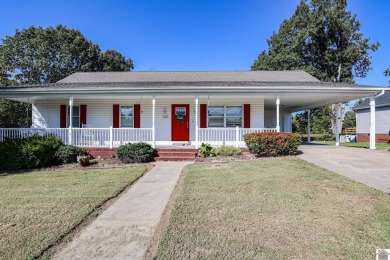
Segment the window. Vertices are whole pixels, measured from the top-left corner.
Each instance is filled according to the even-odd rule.
[[[120,126],[123,127],[133,127],[133,106],[121,106],[120,115]]]
[[[208,109],[208,127],[233,127],[237,126],[241,127],[242,125],[242,106],[209,106]]]
[[[80,126],[80,107],[78,106],[73,106],[73,110],[72,123],[72,127],[76,127],[79,128]],[[67,122],[69,128],[70,122],[69,116],[70,114],[70,108],[68,105],[68,115]]]
[[[242,125],[242,107],[240,106],[227,106],[226,109],[226,127],[233,127],[237,126],[241,127]]]
[[[209,106],[208,111],[208,123],[209,127],[224,127],[224,107],[222,106]]]

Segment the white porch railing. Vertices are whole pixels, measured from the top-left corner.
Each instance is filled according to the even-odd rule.
[[[113,142],[122,142],[122,144],[138,142],[144,142],[148,143],[152,145],[153,133],[153,129],[151,128],[139,128],[135,129],[115,128],[117,129],[113,129]]]
[[[37,133],[41,135],[52,134],[60,138],[64,144],[70,144],[69,139],[69,133],[71,133],[71,144],[82,147],[118,147],[123,144],[135,142],[145,142],[153,145],[153,128],[71,128],[73,129],[65,128],[0,128],[0,142],[4,140],[5,137],[16,138],[21,138]],[[243,147],[247,146],[243,140],[243,135],[248,133],[261,132],[276,132],[276,128],[199,128],[198,136],[199,144],[203,143],[209,143],[214,146],[231,145],[229,146]]]
[[[69,128],[0,128],[0,142],[4,140],[4,138],[21,138],[33,135],[37,133],[41,135],[52,134],[60,138],[64,144],[70,144],[69,139],[69,134],[71,131],[71,144],[82,147],[118,147],[123,144],[131,142],[146,142],[153,145],[152,134],[152,128],[76,128],[72,128],[70,131]]]
[[[68,140],[68,129],[62,128],[0,128],[0,142],[4,141],[5,138],[21,138],[31,136],[35,134],[43,135],[52,134],[58,137],[62,140],[63,143],[67,144]]]
[[[240,147],[247,147],[243,139],[243,135],[248,133],[263,132],[276,132],[276,128],[243,128],[237,127],[235,128],[199,128],[199,144],[204,143],[208,143],[214,146],[222,146],[224,145]]]
[[[152,144],[152,128],[73,128],[72,130],[73,134],[72,143],[77,146],[84,147],[118,147],[123,144],[135,142],[144,142]]]

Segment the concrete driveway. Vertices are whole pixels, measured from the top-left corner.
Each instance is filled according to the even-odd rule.
[[[315,144],[305,144],[300,147],[302,154],[299,155],[300,158],[317,165],[352,179],[390,194],[390,152],[386,150],[372,150],[360,148],[343,147],[339,147],[327,145]]]

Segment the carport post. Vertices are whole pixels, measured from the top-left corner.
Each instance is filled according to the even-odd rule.
[[[376,137],[375,120],[375,96],[371,96],[373,97],[370,97],[370,113],[371,117],[370,122],[370,149],[376,150]]]
[[[340,124],[339,126],[340,121],[339,118],[341,117],[340,113],[341,107],[340,103],[337,103],[336,106],[336,118],[335,116],[336,120],[335,129],[336,146],[339,146],[340,142]]]
[[[311,131],[310,126],[311,128],[310,116],[311,118],[310,111],[312,110],[308,109],[308,133],[307,142],[310,143],[311,141],[310,133]]]

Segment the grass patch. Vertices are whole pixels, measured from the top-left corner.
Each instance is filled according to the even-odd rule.
[[[299,159],[293,158],[274,158],[247,162],[239,162],[219,164],[197,164],[188,166],[185,173],[183,191],[176,201],[169,223],[158,246],[157,259],[276,259],[283,258],[324,259],[334,258],[363,259],[374,257],[376,248],[384,248],[390,244],[390,204],[389,195],[348,179]]]
[[[117,195],[126,187],[144,173],[146,167],[125,167],[127,168],[105,169],[77,170],[68,171],[64,170],[48,171],[40,171],[18,174],[0,175],[0,259],[25,259],[38,256],[48,247],[57,241],[76,226],[99,205],[108,199]]]
[[[370,145],[370,143],[368,142],[348,142],[346,143],[340,143],[340,146],[350,147],[365,148],[369,149]],[[380,143],[376,142],[376,148],[379,149],[390,149],[390,143]],[[335,145],[335,142],[327,141],[314,141],[311,143],[324,144],[331,145]]]

